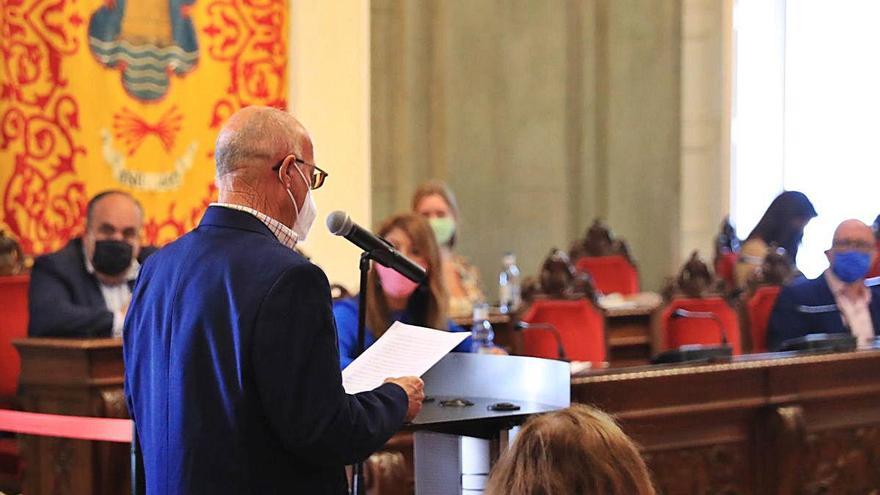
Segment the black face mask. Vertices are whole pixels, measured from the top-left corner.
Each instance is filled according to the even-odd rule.
[[[121,274],[128,269],[131,264],[133,255],[133,247],[128,243],[123,241],[109,240],[95,241],[95,248],[92,263],[96,271],[109,276],[116,276]]]

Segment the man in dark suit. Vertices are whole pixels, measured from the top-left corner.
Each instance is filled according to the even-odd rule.
[[[385,443],[421,407],[423,382],[415,377],[391,379],[373,391],[348,396],[342,387],[329,285],[324,272],[292,250],[306,236],[316,213],[311,191],[320,187],[327,175],[314,164],[311,140],[303,127],[287,113],[266,107],[248,107],[233,115],[219,135],[215,151],[220,202],[210,205],[198,227],[152,256],[142,268],[125,326],[124,347],[127,398],[142,448],[147,494],[340,494],[346,492],[345,464],[362,460]]]
[[[768,324],[768,350],[778,350],[785,341],[814,333],[852,333],[861,347],[870,346],[875,336],[880,335],[880,287],[875,280],[864,280],[877,253],[873,235],[870,227],[858,220],[847,220],[839,225],[834,234],[832,248],[825,252],[832,266],[823,275],[813,280],[801,280],[782,289],[776,302]]]
[[[119,191],[106,191],[93,197],[87,206],[86,228],[83,237],[73,239],[60,251],[37,258],[32,269],[29,291],[29,325],[28,332],[31,337],[101,337],[121,336],[124,319],[130,301],[132,288],[140,267],[138,258],[141,253],[141,230],[143,222],[143,211],[139,203],[129,194]]]

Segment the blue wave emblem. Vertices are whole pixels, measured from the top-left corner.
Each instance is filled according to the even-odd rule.
[[[117,0],[114,4],[101,6],[91,17],[88,31],[90,49],[96,60],[107,68],[121,70],[121,83],[128,94],[141,101],[157,101],[167,94],[172,75],[182,77],[197,66],[199,55],[195,28],[187,12],[196,0],[133,0],[128,7],[126,0]]]

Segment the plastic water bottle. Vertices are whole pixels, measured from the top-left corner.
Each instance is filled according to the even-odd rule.
[[[474,304],[473,311],[473,323],[471,331],[472,337],[472,347],[471,351],[475,353],[489,353],[491,349],[495,347],[494,340],[494,331],[491,324],[488,320],[489,316],[489,307],[487,303]]]
[[[499,275],[499,297],[500,311],[503,313],[511,313],[517,310],[521,303],[520,271],[516,265],[516,256],[511,253],[507,253],[503,258],[503,269]]]

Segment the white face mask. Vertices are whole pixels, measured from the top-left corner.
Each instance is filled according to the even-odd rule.
[[[295,162],[293,163],[307,188],[307,192],[302,211],[299,210],[297,203],[290,189],[285,189],[293,204],[296,214],[296,219],[292,228],[297,237],[297,241],[305,241],[314,221],[317,216],[317,207],[311,194],[311,190],[310,185],[298,164]],[[279,170],[279,180],[283,182],[280,168]]]

